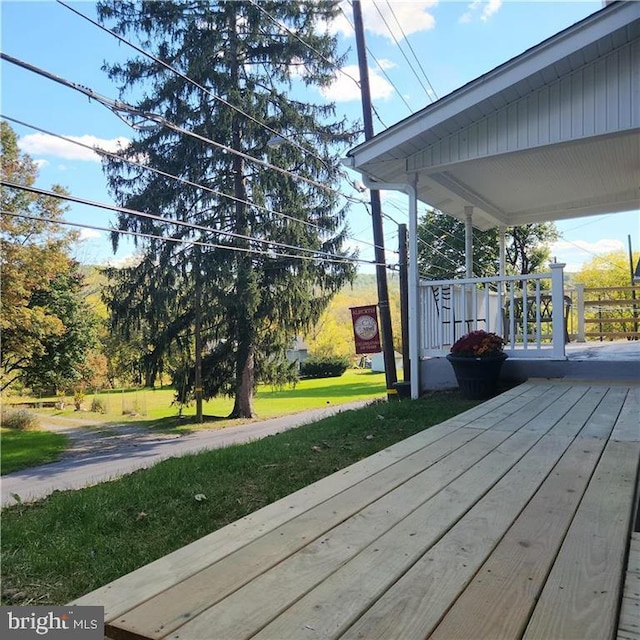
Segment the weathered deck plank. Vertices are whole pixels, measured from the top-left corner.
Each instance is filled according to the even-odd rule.
[[[640,442],[640,387],[631,387],[628,391],[627,397],[612,435],[612,440],[636,442]]]
[[[636,532],[631,535],[627,565],[627,570],[618,626],[618,631],[617,640],[640,640],[640,533]]]

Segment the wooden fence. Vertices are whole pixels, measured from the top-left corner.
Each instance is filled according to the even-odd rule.
[[[618,339],[640,339],[640,286],[614,287],[586,287],[581,283],[577,283],[573,292],[573,318],[576,328],[575,333],[570,329],[571,337],[582,343],[587,339],[609,340]]]

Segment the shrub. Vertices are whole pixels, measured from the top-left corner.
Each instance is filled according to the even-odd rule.
[[[24,409],[14,410],[7,410],[3,409],[1,415],[1,422],[3,427],[16,430],[27,431],[37,430],[39,427],[39,422],[37,416]]]
[[[310,378],[338,377],[343,375],[349,366],[349,359],[338,356],[327,356],[325,357],[313,357],[309,358],[302,363],[300,369],[300,376]]]
[[[100,398],[95,397],[92,399],[90,411],[95,413],[106,414],[106,404],[104,400]]]
[[[85,396],[84,392],[80,391],[76,391],[74,394],[74,407],[75,411],[81,411]]]

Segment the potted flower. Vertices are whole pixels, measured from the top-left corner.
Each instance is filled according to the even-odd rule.
[[[505,343],[503,339],[495,333],[477,330],[463,336],[454,343],[447,357],[452,366],[462,393],[465,397],[473,399],[483,399],[495,394],[502,364],[507,357],[503,350]]]

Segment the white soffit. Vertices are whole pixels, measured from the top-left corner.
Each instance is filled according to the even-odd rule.
[[[413,172],[418,175],[418,199],[463,220],[465,206],[474,206],[474,225],[482,229],[498,225],[514,225],[636,209],[640,207],[640,2],[618,2],[610,5],[367,141],[350,152],[350,166],[380,182],[408,182]]]

